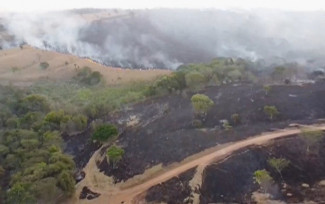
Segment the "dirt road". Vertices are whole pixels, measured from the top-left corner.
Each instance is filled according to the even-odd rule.
[[[240,141],[235,142],[226,144],[221,147],[215,147],[215,151],[210,151],[205,154],[201,155],[195,159],[182,163],[175,167],[165,172],[155,176],[142,183],[126,189],[120,190],[116,190],[109,192],[104,190],[96,189],[96,192],[101,193],[101,196],[94,200],[86,201],[88,203],[101,203],[118,204],[122,203],[126,204],[137,203],[136,198],[139,194],[143,193],[151,187],[168,180],[190,169],[198,166],[202,166],[204,167],[210,163],[219,161],[225,158],[230,155],[234,152],[253,145],[260,145],[265,144],[272,140],[279,138],[295,135],[301,132],[301,128],[290,128],[272,132],[266,133]],[[325,124],[320,124],[322,125],[306,126],[311,128],[325,131]],[[90,189],[93,187],[89,185]]]

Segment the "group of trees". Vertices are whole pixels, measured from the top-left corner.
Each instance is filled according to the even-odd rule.
[[[258,170],[254,172],[254,178],[255,180],[260,186],[264,191],[264,192],[268,192],[270,188],[274,185],[274,180],[271,175],[270,172],[264,169],[260,170]],[[273,169],[280,175],[282,180],[283,180],[282,173],[283,170],[289,166],[290,163],[291,162],[283,158],[277,158],[273,157],[268,159],[268,165]]]
[[[195,64],[183,65],[178,68],[173,74],[169,76],[165,76],[158,80],[152,85],[147,88],[146,95],[152,96],[153,95],[157,95],[169,93],[176,91],[185,89],[189,89],[195,91],[199,90],[209,85],[219,85],[223,83],[226,83],[238,81],[256,81],[256,76],[252,68],[252,64],[244,60],[240,59],[234,60],[230,58],[217,58],[206,64]]]
[[[78,71],[77,75],[75,77],[76,81],[80,83],[91,86],[99,84],[102,80],[103,82],[103,77],[101,73],[97,71],[92,71],[91,68],[87,67],[83,67],[82,69]]]
[[[13,203],[54,203],[59,199],[63,199],[70,196],[74,193],[75,180],[73,175],[75,168],[74,162],[70,156],[66,155],[62,152],[63,141],[61,137],[61,132],[70,130],[67,126],[73,125],[75,129],[82,130],[87,126],[87,117],[80,115],[70,115],[62,111],[53,111],[50,101],[44,96],[30,93],[10,87],[6,87],[0,86],[0,183],[2,187],[0,190],[0,202]]]

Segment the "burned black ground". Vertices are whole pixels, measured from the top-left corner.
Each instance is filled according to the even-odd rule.
[[[190,197],[191,193],[191,187],[189,186],[189,182],[192,178],[193,177],[196,170],[195,171],[195,168],[187,171],[183,173],[178,176],[171,179],[163,183],[156,186],[152,187],[148,190],[145,198],[147,202],[163,202],[169,204],[184,204],[191,203],[190,199],[187,199]]]
[[[145,169],[160,163],[166,165],[176,161],[180,161],[188,156],[218,144],[239,140],[262,132],[285,127],[292,123],[313,123],[317,119],[325,117],[325,84],[323,81],[313,84],[308,84],[303,86],[291,85],[284,85],[272,86],[270,93],[266,95],[261,85],[251,84],[247,83],[223,85],[219,87],[209,87],[200,92],[207,95],[216,103],[208,113],[202,128],[197,128],[193,127],[192,122],[194,115],[191,104],[190,99],[193,93],[177,94],[152,99],[136,105],[126,111],[122,112],[109,119],[112,121],[121,121],[132,115],[138,116],[140,124],[134,127],[127,127],[117,143],[125,149],[124,159],[120,163],[115,170],[104,163],[99,165],[100,169],[105,172],[108,176],[113,176],[116,182],[129,179],[135,175],[143,173]],[[231,121],[231,114],[238,113],[242,119],[240,125],[233,125],[232,131],[226,131],[221,128],[220,120],[226,119]],[[272,121],[264,114],[263,107],[266,105],[275,105],[281,114]]]
[[[203,182],[201,190],[200,204],[220,202],[225,203],[233,202],[244,203],[252,203],[251,196],[253,192],[258,190],[259,186],[254,181],[253,175],[256,170],[265,169],[270,172],[275,182],[270,191],[273,199],[285,201],[287,203],[301,203],[305,200],[313,201],[317,203],[323,202],[325,198],[324,189],[318,186],[318,182],[325,178],[325,163],[324,156],[325,138],[319,145],[318,149],[311,153],[306,153],[306,147],[303,141],[298,137],[283,139],[275,141],[272,145],[265,147],[252,147],[244,151],[240,152],[223,162],[211,165],[206,168],[203,175]],[[268,159],[273,157],[278,158],[284,158],[290,161],[289,166],[282,171],[283,181],[279,174],[267,162]],[[311,187],[303,187],[302,184],[307,184]]]

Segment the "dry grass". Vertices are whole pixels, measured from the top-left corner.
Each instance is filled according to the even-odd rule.
[[[29,46],[24,46],[24,49],[17,48],[6,50],[0,50],[0,83],[4,85],[12,83],[11,84],[19,86],[28,86],[37,81],[43,80],[54,81],[65,81],[70,79],[75,76],[78,70],[85,66],[89,67],[95,71],[99,71],[104,77],[107,85],[119,85],[139,81],[150,81],[155,79],[160,76],[171,73],[167,70],[141,70],[125,69],[109,67],[96,63],[88,59],[83,59],[72,55],[59,53],[51,51],[40,50]],[[45,69],[41,69],[40,64],[42,62],[47,62],[50,66]]]

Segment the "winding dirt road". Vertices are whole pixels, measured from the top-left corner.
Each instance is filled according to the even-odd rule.
[[[301,130],[299,127],[295,127],[262,134],[254,137],[248,138],[244,140],[226,144],[212,148],[208,151],[204,151],[203,153],[198,153],[196,157],[191,156],[191,158],[196,158],[185,162],[182,162],[178,165],[139,184],[125,189],[116,189],[111,191],[107,191],[104,189],[100,189],[90,185],[89,188],[101,194],[97,199],[86,201],[86,203],[98,203],[115,204],[119,204],[123,203],[126,204],[137,203],[137,197],[143,193],[151,187],[166,181],[188,170],[198,166],[204,167],[213,162],[217,162],[222,160],[236,151],[240,150],[247,147],[254,145],[260,145],[265,144],[274,139],[286,137],[295,135],[301,132]],[[302,127],[306,127],[325,131],[325,124],[318,124],[320,125],[304,126]],[[92,176],[87,174],[92,172],[86,172],[86,176]]]

